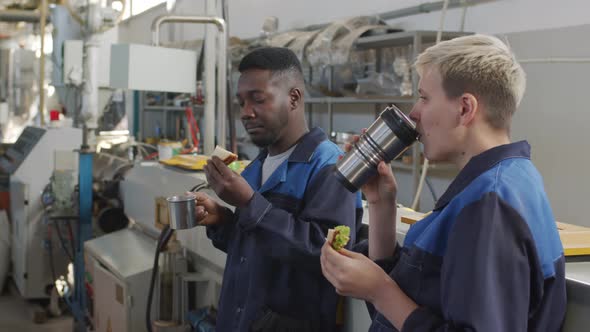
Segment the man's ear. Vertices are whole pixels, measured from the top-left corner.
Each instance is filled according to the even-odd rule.
[[[460,108],[459,120],[461,125],[467,126],[471,124],[474,120],[477,114],[480,110],[478,101],[476,97],[472,94],[468,93],[464,93],[464,94],[460,96]]]
[[[298,108],[303,102],[303,91],[299,88],[292,88],[289,93],[289,104],[291,109],[294,110]]]

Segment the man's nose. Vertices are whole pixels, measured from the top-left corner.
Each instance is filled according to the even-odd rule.
[[[240,110],[241,118],[244,119],[248,119],[253,118],[255,117],[255,113],[254,109],[250,103],[246,102],[245,102],[241,108]]]

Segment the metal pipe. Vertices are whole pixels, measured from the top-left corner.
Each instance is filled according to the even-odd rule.
[[[238,152],[236,133],[234,105],[231,101],[234,94],[232,90],[231,79],[231,74],[232,70],[231,66],[231,62],[228,57],[227,66],[227,91],[226,96],[228,103],[228,114],[229,136],[230,141],[229,143],[230,151],[234,152],[237,156]],[[222,0],[221,5],[222,11],[221,15],[223,19],[227,20],[229,17],[229,9],[228,0]],[[230,28],[228,24],[227,29],[227,34],[230,35]]]
[[[45,118],[44,114],[45,104],[45,51],[45,32],[47,17],[47,0],[42,0],[40,7],[40,36],[41,40],[40,51],[40,70],[39,93],[39,107],[40,123],[42,127],[45,125]]]
[[[214,27],[206,24],[205,29],[203,52],[200,54],[204,57],[203,66],[203,71],[202,75],[207,95],[204,102],[203,131],[203,152],[208,155],[213,152],[214,147],[215,127],[215,101],[213,96],[216,96],[215,73],[216,62],[213,60],[209,61],[208,59],[214,59],[216,51],[216,32]],[[218,13],[216,4],[216,0],[204,0],[205,8],[205,14],[208,16],[217,16]]]
[[[27,22],[36,23],[40,21],[41,17],[41,13],[36,10],[0,10],[0,21],[5,22]]]
[[[415,15],[429,13],[434,11],[438,11],[442,9],[444,5],[444,1],[438,1],[436,2],[429,2],[414,6],[399,9],[383,13],[376,15],[383,20],[389,20]],[[463,0],[450,0],[448,4],[448,9],[462,7],[465,5]],[[315,30],[323,28],[331,23],[322,23],[324,24],[319,24],[307,26],[304,30]],[[469,2],[468,6],[476,5],[488,2],[493,2],[498,0],[474,0]]]
[[[468,6],[468,0],[461,0],[464,5],[463,4],[463,8],[461,18],[460,31],[463,32],[465,28],[466,17]]]
[[[424,3],[416,6],[414,6],[400,9],[380,14],[379,17],[384,20],[388,20],[414,15],[428,13],[441,10],[445,6],[445,1],[439,1],[435,2]],[[447,9],[455,8],[465,6],[464,1],[460,0],[452,0],[448,1],[448,5]],[[496,0],[476,0],[471,2],[470,2],[469,6],[483,3],[488,2],[492,2]]]
[[[224,19],[219,17],[197,16],[186,16],[164,15],[156,18],[152,23],[151,30],[152,28],[152,42],[154,46],[159,46],[159,38],[160,26],[164,23],[185,23],[208,24],[215,24],[220,32],[226,32],[226,23]]]
[[[533,63],[588,63],[590,62],[590,58],[584,57],[583,59],[582,57],[578,58],[561,58],[557,57],[553,58],[549,57],[551,58],[539,58],[521,59],[517,59],[517,60],[520,64]]]
[[[195,16],[185,16],[165,15],[156,18],[152,23],[152,44],[159,47],[160,39],[159,41],[160,26],[165,23],[184,23],[211,24],[216,26],[219,31],[219,64],[217,72],[217,105],[205,108],[205,116],[214,120],[215,106],[217,106],[218,136],[218,144],[224,147],[226,146],[226,108],[227,110],[226,89],[227,57],[227,42],[228,38],[227,31],[227,26],[225,20],[219,17]],[[205,155],[213,152],[214,148],[214,131],[212,126],[210,130],[207,128],[203,142]],[[215,57],[205,57],[205,61],[215,63]],[[211,47],[211,44],[207,45],[204,47]],[[209,96],[206,101],[207,106],[207,100],[211,99]],[[206,86],[210,91],[212,89]],[[209,95],[214,97],[214,94]]]

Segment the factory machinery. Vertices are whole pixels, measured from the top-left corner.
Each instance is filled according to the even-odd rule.
[[[75,317],[75,331],[148,331],[147,325],[158,331],[184,331],[190,326],[199,331],[212,331],[225,263],[225,254],[213,247],[203,227],[167,232],[170,220],[166,198],[192,190],[200,190],[217,199],[215,193],[208,189],[203,173],[166,166],[154,161],[141,160],[145,147],[132,141],[125,132],[97,133],[83,128],[56,128],[26,127],[15,142],[0,159],[2,187],[9,193],[12,242],[12,277],[21,295],[28,299],[49,298],[58,294]],[[123,89],[161,91],[195,92],[196,52],[159,47],[159,28],[162,24],[176,22],[209,25],[206,39],[219,38],[219,48],[206,44],[204,68],[208,95],[219,98],[205,98],[204,153],[212,153],[217,119],[217,132],[226,133],[226,73],[232,73],[230,63],[227,59],[227,28],[220,8],[208,0],[208,17],[163,16],[153,21],[153,46],[118,44],[112,46],[110,86]],[[334,26],[269,36],[263,44],[258,40],[231,50],[231,61],[254,45],[292,46],[302,56],[309,45],[306,64],[339,64],[343,70],[335,76],[342,83],[330,86],[331,94],[347,90],[346,64],[355,38],[370,30],[390,31],[381,20],[364,18],[346,21],[353,35],[348,38]],[[96,128],[99,117],[96,95],[96,42],[91,33],[81,42],[81,32],[73,35],[56,35],[54,49],[66,70],[53,79],[63,99],[69,89],[83,96],[86,125]],[[568,309],[564,331],[583,331],[590,323],[590,262],[585,255],[568,256],[566,265]],[[346,299],[344,331],[366,331],[371,320],[362,301]],[[62,26],[61,32],[73,31],[75,9],[56,6],[52,12],[53,24]],[[412,210],[399,208],[397,240],[402,243],[409,226],[401,220],[420,218]],[[85,23],[86,32],[100,31],[105,20],[98,7],[84,9],[98,18]],[[340,52],[330,53],[320,39],[314,44],[314,37],[320,34],[330,36]],[[322,83],[325,77],[320,73],[317,83],[308,85],[309,93],[326,93]],[[166,72],[147,76],[141,67],[166,68]],[[383,86],[372,86],[366,82],[359,85],[361,89],[382,91]],[[399,75],[401,86],[408,83],[409,75],[405,70]],[[177,63],[158,64],[173,55]],[[363,221],[368,228],[368,212],[365,210]],[[83,79],[76,80],[78,71],[83,72]],[[225,134],[218,141],[225,146]],[[154,273],[154,257],[159,269]],[[326,54],[332,54],[332,58],[321,58]],[[165,242],[158,234],[168,237]]]

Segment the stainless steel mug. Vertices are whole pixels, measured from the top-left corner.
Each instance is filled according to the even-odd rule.
[[[170,228],[176,230],[188,229],[197,226],[195,219],[195,209],[196,195],[186,194],[173,196],[167,198]]]
[[[353,146],[351,150],[347,153],[337,162],[334,173],[341,183],[351,192],[355,192],[372,177],[377,174],[377,166],[381,160],[388,163],[399,156],[409,148],[419,137],[415,124],[402,112],[396,107],[392,105],[387,107]]]

